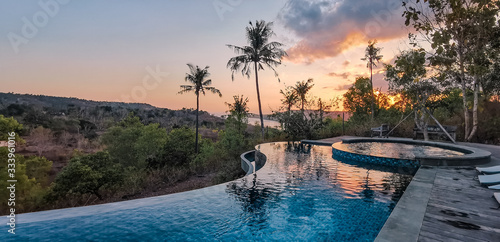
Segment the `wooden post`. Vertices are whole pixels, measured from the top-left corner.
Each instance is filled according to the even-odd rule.
[[[342,112],[342,135],[345,135],[344,120],[344,112]]]
[[[394,130],[403,122],[410,116],[415,112],[412,112],[403,119],[392,129],[387,133],[385,137],[388,137],[390,133]]]

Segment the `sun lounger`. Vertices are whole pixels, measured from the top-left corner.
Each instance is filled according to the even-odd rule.
[[[500,174],[495,174],[493,175],[478,175],[479,182],[483,185],[493,185],[500,184]]]
[[[498,203],[500,204],[500,193],[494,193],[494,196]]]
[[[489,167],[476,167],[477,170],[482,173],[487,174],[493,174],[500,173],[500,166],[493,166]]]
[[[489,189],[500,190],[500,185],[491,185],[493,186],[488,186]]]

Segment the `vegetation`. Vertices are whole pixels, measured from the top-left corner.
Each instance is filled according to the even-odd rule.
[[[207,65],[204,69],[200,69],[197,65],[195,68],[192,64],[187,64],[190,70],[190,73],[186,73],[185,81],[192,83],[194,85],[181,85],[182,90],[178,93],[181,94],[188,92],[194,92],[197,98],[196,119],[196,132],[195,153],[198,153],[198,130],[199,124],[198,120],[199,114],[199,99],[200,93],[205,95],[205,90],[209,91],[222,97],[222,95],[220,91],[214,87],[210,87],[211,83],[212,83],[211,79],[206,80],[209,76],[208,67]]]
[[[425,141],[429,139],[427,129],[428,124],[427,111],[426,112],[431,97],[437,95],[439,91],[434,78],[429,76],[425,66],[426,64],[425,52],[422,48],[418,50],[414,50],[402,52],[397,58],[394,66],[390,65],[386,65],[386,77],[389,82],[390,89],[395,93],[400,93],[409,103],[414,111],[415,117],[415,125],[423,131]]]
[[[304,108],[307,102],[306,96],[309,91],[311,90],[314,85],[313,83],[312,85],[313,79],[311,79],[311,78],[306,81],[297,82],[295,86],[291,88],[293,88],[294,95],[297,96],[298,100],[301,104],[301,109],[303,113],[304,109]]]
[[[241,47],[232,45],[226,45],[239,55],[231,58],[227,63],[227,67],[231,69],[233,73],[232,77],[234,78],[234,72],[241,71],[242,75],[246,75],[249,79],[252,68],[254,68],[256,84],[257,96],[261,126],[262,139],[265,139],[264,123],[263,118],[259,88],[258,71],[260,70],[264,70],[264,66],[268,67],[273,70],[276,76],[279,76],[274,68],[281,64],[281,58],[287,55],[285,51],[280,48],[284,45],[278,42],[270,42],[270,38],[275,35],[272,29],[272,22],[267,23],[264,21],[256,21],[255,25],[250,21],[250,26],[246,27],[246,35],[249,46],[245,46]]]
[[[376,67],[376,63],[377,63],[381,60],[383,56],[378,54],[380,53],[381,48],[379,48],[375,47],[376,41],[369,41],[368,46],[365,51],[365,57],[361,59],[367,61],[367,67],[369,68],[370,72],[370,87],[372,91],[370,92],[371,96],[371,120],[373,121],[375,113],[375,107],[374,109],[375,102],[373,83],[373,67]]]
[[[450,85],[458,84],[462,92],[462,101],[464,116],[464,132],[465,140],[471,141],[478,131],[479,119],[479,104],[480,86],[488,86],[492,82],[498,82],[497,76],[490,75],[498,62],[498,14],[500,6],[499,1],[469,0],[465,1],[445,0],[421,1],[417,0],[416,2],[402,3],[406,10],[403,15],[407,18],[405,24],[414,28],[430,43],[433,50],[429,59],[433,67],[438,68],[442,81]],[[473,92],[472,111],[472,126],[471,123],[468,91]],[[416,35],[412,35],[415,42]]]
[[[242,94],[242,96],[236,95],[237,96],[233,96],[234,102],[235,103],[227,103],[225,104],[229,107],[229,111],[230,115],[227,118],[227,124],[229,124],[229,126],[233,126],[237,128],[238,133],[242,133],[246,128],[248,121],[249,110],[248,105],[247,105],[249,101],[248,98],[244,98]]]
[[[20,212],[95,204],[169,193],[224,182],[242,176],[239,155],[264,140],[273,141],[315,139],[344,135],[369,136],[371,128],[386,122],[392,127],[414,114],[415,126],[425,131],[431,114],[444,125],[458,125],[461,129],[456,136],[460,140],[499,144],[500,140],[500,54],[500,23],[498,19],[500,3],[480,0],[459,1],[451,0],[416,1],[404,3],[406,23],[416,29],[431,46],[432,50],[421,48],[416,34],[410,35],[414,49],[402,51],[392,64],[385,64],[385,77],[389,84],[389,94],[373,88],[373,69],[382,58],[374,40],[370,41],[364,58],[370,71],[370,77],[359,76],[342,97],[327,102],[312,95],[313,80],[301,81],[280,91],[282,106],[271,115],[281,123],[281,129],[264,128],[259,89],[258,71],[271,68],[277,77],[276,68],[286,54],[281,43],[269,41],[274,34],[271,23],[258,21],[245,28],[249,45],[243,47],[228,45],[238,55],[230,59],[227,64],[233,75],[238,71],[249,78],[253,68],[255,76],[260,119],[260,126],[247,125],[249,114],[248,97],[234,95],[232,103],[226,103],[228,116],[224,121],[200,110],[199,97],[207,91],[221,95],[219,90],[211,86],[208,69],[188,64],[189,70],[184,79],[192,85],[182,85],[180,93],[194,92],[197,98],[197,109],[169,110],[142,104],[85,101],[81,99],[0,93],[0,140],[7,139],[6,133],[14,131],[17,135],[16,160],[17,198],[20,205],[15,211]],[[404,122],[390,136],[411,137],[414,123]],[[348,121],[327,111],[339,102],[350,117]],[[7,161],[0,158],[0,186],[5,186]],[[0,156],[7,157],[8,149],[0,146]],[[186,188],[179,188],[181,184],[189,184]],[[5,189],[0,194],[7,196]]]

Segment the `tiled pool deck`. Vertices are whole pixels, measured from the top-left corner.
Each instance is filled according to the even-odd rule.
[[[500,241],[500,212],[499,205],[492,196],[494,191],[480,185],[477,179],[477,173],[473,167],[433,167],[425,166],[420,168],[381,231],[375,241]],[[492,153],[491,162],[482,166],[500,165],[500,146],[478,144],[458,143],[462,145],[483,149]],[[324,144],[340,142],[345,136],[319,140],[317,141]]]

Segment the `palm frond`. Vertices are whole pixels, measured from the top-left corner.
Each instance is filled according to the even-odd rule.
[[[220,98],[221,96],[222,98],[222,95],[220,91],[221,90],[219,90],[214,87],[205,87],[205,89],[210,91],[215,94],[218,94]]]
[[[195,90],[195,86],[186,85],[182,85],[180,86],[182,90],[177,93],[179,94],[183,94],[187,92],[190,92]]]

